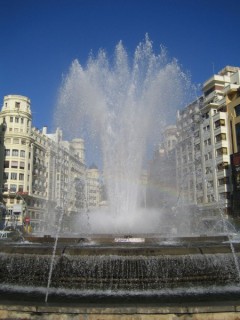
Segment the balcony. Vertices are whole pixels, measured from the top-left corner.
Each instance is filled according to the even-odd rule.
[[[204,104],[206,105],[213,102],[217,104],[217,102],[221,100],[223,95],[223,92],[218,90],[214,90],[214,91],[207,95],[204,100]]]
[[[230,162],[230,157],[227,153],[227,155],[224,154],[216,156],[216,163],[219,164],[223,162],[231,163]]]
[[[229,185],[226,184],[218,186],[218,193],[223,193],[228,191],[228,186]]]
[[[224,112],[218,112],[213,116],[213,120],[214,122],[218,120],[222,119],[226,120],[226,113]]]
[[[237,91],[240,87],[240,85],[238,84],[229,84],[229,85],[225,87],[223,91],[225,95],[230,93],[234,91]]]
[[[217,149],[218,149],[222,147],[227,148],[228,148],[228,141],[224,140],[222,140],[217,142],[216,142],[214,146],[216,150]]]
[[[203,90],[205,90],[207,86],[210,87],[211,87],[211,84],[218,83],[224,83],[224,81],[223,76],[219,75],[213,75],[213,76],[203,83]]]
[[[227,170],[220,170],[222,171],[217,171],[217,178],[220,179],[226,177],[228,177],[229,176],[226,171]]]

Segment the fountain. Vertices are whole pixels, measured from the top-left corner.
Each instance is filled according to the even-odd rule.
[[[159,54],[154,54],[152,44],[147,35],[145,41],[137,46],[131,63],[129,58],[121,42],[116,46],[115,53],[112,63],[108,59],[106,54],[102,49],[96,58],[91,56],[85,68],[83,68],[76,59],[72,64],[70,70],[63,83],[60,93],[59,102],[55,113],[56,125],[64,128],[65,135],[70,139],[77,136],[83,137],[89,148],[100,150],[98,154],[94,154],[95,159],[102,158],[103,175],[108,197],[108,211],[89,215],[91,222],[91,233],[109,232],[116,233],[137,233],[141,232],[148,233],[159,232],[158,227],[161,221],[156,221],[159,217],[159,212],[145,212],[139,207],[141,173],[147,158],[146,151],[152,152],[151,146],[159,143],[162,131],[167,122],[175,118],[176,109],[186,104],[186,93],[190,86],[189,78],[182,71],[175,59],[169,60],[165,49],[163,47]],[[74,222],[79,232],[84,232],[85,226],[84,218],[80,217],[79,223]],[[65,123],[71,123],[70,127],[66,127]]]
[[[157,211],[140,208],[139,194],[141,173],[149,146],[157,142],[163,127],[175,114],[175,110],[186,103],[186,88],[190,88],[190,82],[187,76],[183,73],[176,60],[169,60],[164,47],[158,55],[154,54],[151,40],[146,36],[145,41],[139,44],[134,54],[132,65],[121,42],[117,45],[112,64],[104,51],[100,51],[96,59],[92,55],[84,69],[77,60],[74,61],[60,91],[59,103],[55,113],[56,124],[66,129],[65,133],[68,138],[81,136],[91,145],[102,151],[104,179],[108,194],[108,208],[103,210],[80,215],[78,220],[73,222],[78,233],[71,237],[63,236],[29,237],[30,243],[11,243],[1,246],[0,263],[0,275],[1,291],[7,296],[28,299],[44,300],[47,286],[46,302],[62,301],[72,303],[89,302],[108,303],[135,302],[142,298],[147,302],[176,303],[222,299],[237,299],[240,293],[238,267],[240,246],[238,242],[234,243],[234,257],[228,235],[216,234],[209,236],[192,234],[191,230],[185,235],[165,233],[163,226],[167,215],[162,208]],[[90,233],[85,231],[88,224],[90,228]],[[72,123],[67,128],[66,123]]]

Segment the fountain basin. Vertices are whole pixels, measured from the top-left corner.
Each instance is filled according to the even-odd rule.
[[[70,291],[79,292],[80,296],[103,294],[115,296],[126,296],[137,295],[148,296],[162,290],[187,290],[201,288],[235,285],[239,280],[231,249],[226,236],[205,237],[163,238],[154,235],[150,236],[142,236],[135,237],[146,240],[142,242],[115,242],[115,236],[106,235],[97,236],[75,238],[66,238],[60,237],[56,251],[51,282],[51,290],[59,291],[63,294]],[[47,285],[54,239],[50,237],[27,237],[28,243],[1,242],[0,265],[0,281],[2,288],[32,288],[43,288]],[[240,259],[240,244],[235,243],[234,247],[238,262]]]

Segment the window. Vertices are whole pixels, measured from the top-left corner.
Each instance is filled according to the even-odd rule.
[[[15,108],[20,108],[20,102],[15,102]]]
[[[208,188],[212,188],[213,186],[214,185],[212,180],[210,181],[208,181],[207,184]]]
[[[9,161],[4,161],[4,168],[9,168]]]
[[[237,147],[237,151],[240,152],[240,123],[237,123],[235,127],[236,133],[236,137]]]
[[[207,195],[208,203],[214,202],[214,198],[213,194],[209,194],[211,195]]]
[[[240,116],[240,104],[238,105],[234,108],[235,110],[236,117]]]
[[[3,175],[4,180],[8,180],[9,176],[9,173],[8,172],[4,172]]]
[[[199,136],[199,131],[195,131],[194,136],[194,137],[198,138]]]
[[[25,167],[25,163],[21,161],[20,164],[19,168],[22,169],[26,168]]]
[[[220,119],[216,121],[215,124],[215,128],[217,128],[221,126],[225,126],[225,119]]]
[[[6,123],[5,118],[4,116],[2,123],[1,127],[2,125],[1,130],[3,132],[5,132],[7,130],[7,126]]]
[[[19,180],[24,180],[24,174],[20,173],[19,176]]]
[[[23,192],[23,185],[19,185],[18,190],[18,192]]]
[[[24,119],[22,117],[21,119],[21,124],[25,123],[24,122]]]
[[[24,159],[25,155],[25,150],[20,150],[20,157],[23,157]]]
[[[207,152],[209,153],[205,154],[204,158],[205,156],[205,160],[213,159],[212,158],[212,153],[211,152]]]
[[[208,125],[204,127],[203,126],[203,131],[205,131],[205,132],[210,130],[210,126]]]
[[[15,117],[15,123],[19,123],[19,118],[17,117]]]
[[[212,173],[212,171],[211,167],[206,167],[206,174]]]
[[[17,180],[17,173],[13,172],[11,174],[11,180]]]
[[[18,156],[18,152],[20,152],[16,149],[13,149],[12,152],[12,156]]]
[[[240,190],[240,167],[236,167],[236,171],[234,175],[234,187],[236,190]]]
[[[11,164],[11,168],[17,168],[18,166],[18,162],[16,161],[12,161]]]
[[[10,118],[10,122],[13,122],[13,117],[11,116]]]
[[[5,149],[5,156],[10,156],[10,149]]]
[[[17,190],[17,185],[15,184],[10,184],[10,192],[16,192]]]
[[[198,151],[200,150],[200,144],[196,144],[195,146],[195,150]]]
[[[210,145],[211,145],[211,139],[210,138],[206,140],[205,139],[204,144],[205,146]]]

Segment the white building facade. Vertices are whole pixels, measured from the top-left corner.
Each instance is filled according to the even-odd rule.
[[[235,67],[226,67],[216,75],[214,75],[203,84],[203,96],[198,99],[184,109],[178,112],[177,121],[178,132],[177,157],[177,183],[180,202],[188,204],[196,204],[204,213],[214,215],[215,210],[219,216],[219,208],[225,214],[231,214],[231,197],[232,189],[230,157],[232,150],[231,134],[228,120],[229,116],[226,96],[227,88],[232,84],[236,82],[236,73],[239,73],[239,68]]]
[[[85,184],[86,177],[84,147],[84,140],[75,138],[72,142],[62,141],[62,133],[59,129],[53,134],[48,134],[46,126],[40,131],[32,126],[32,118],[29,98],[18,95],[9,95],[4,97],[3,107],[0,113],[0,186],[1,202],[7,209],[7,213],[5,217],[5,224],[11,223],[12,219],[16,225],[23,225],[26,221],[31,222],[31,224],[36,231],[41,231],[45,229],[47,224],[55,224],[54,211],[56,207],[60,207],[64,212],[64,216],[68,216],[80,213],[83,208],[87,206],[86,201],[86,188]],[[14,209],[21,204],[22,210],[21,214],[13,215]]]

